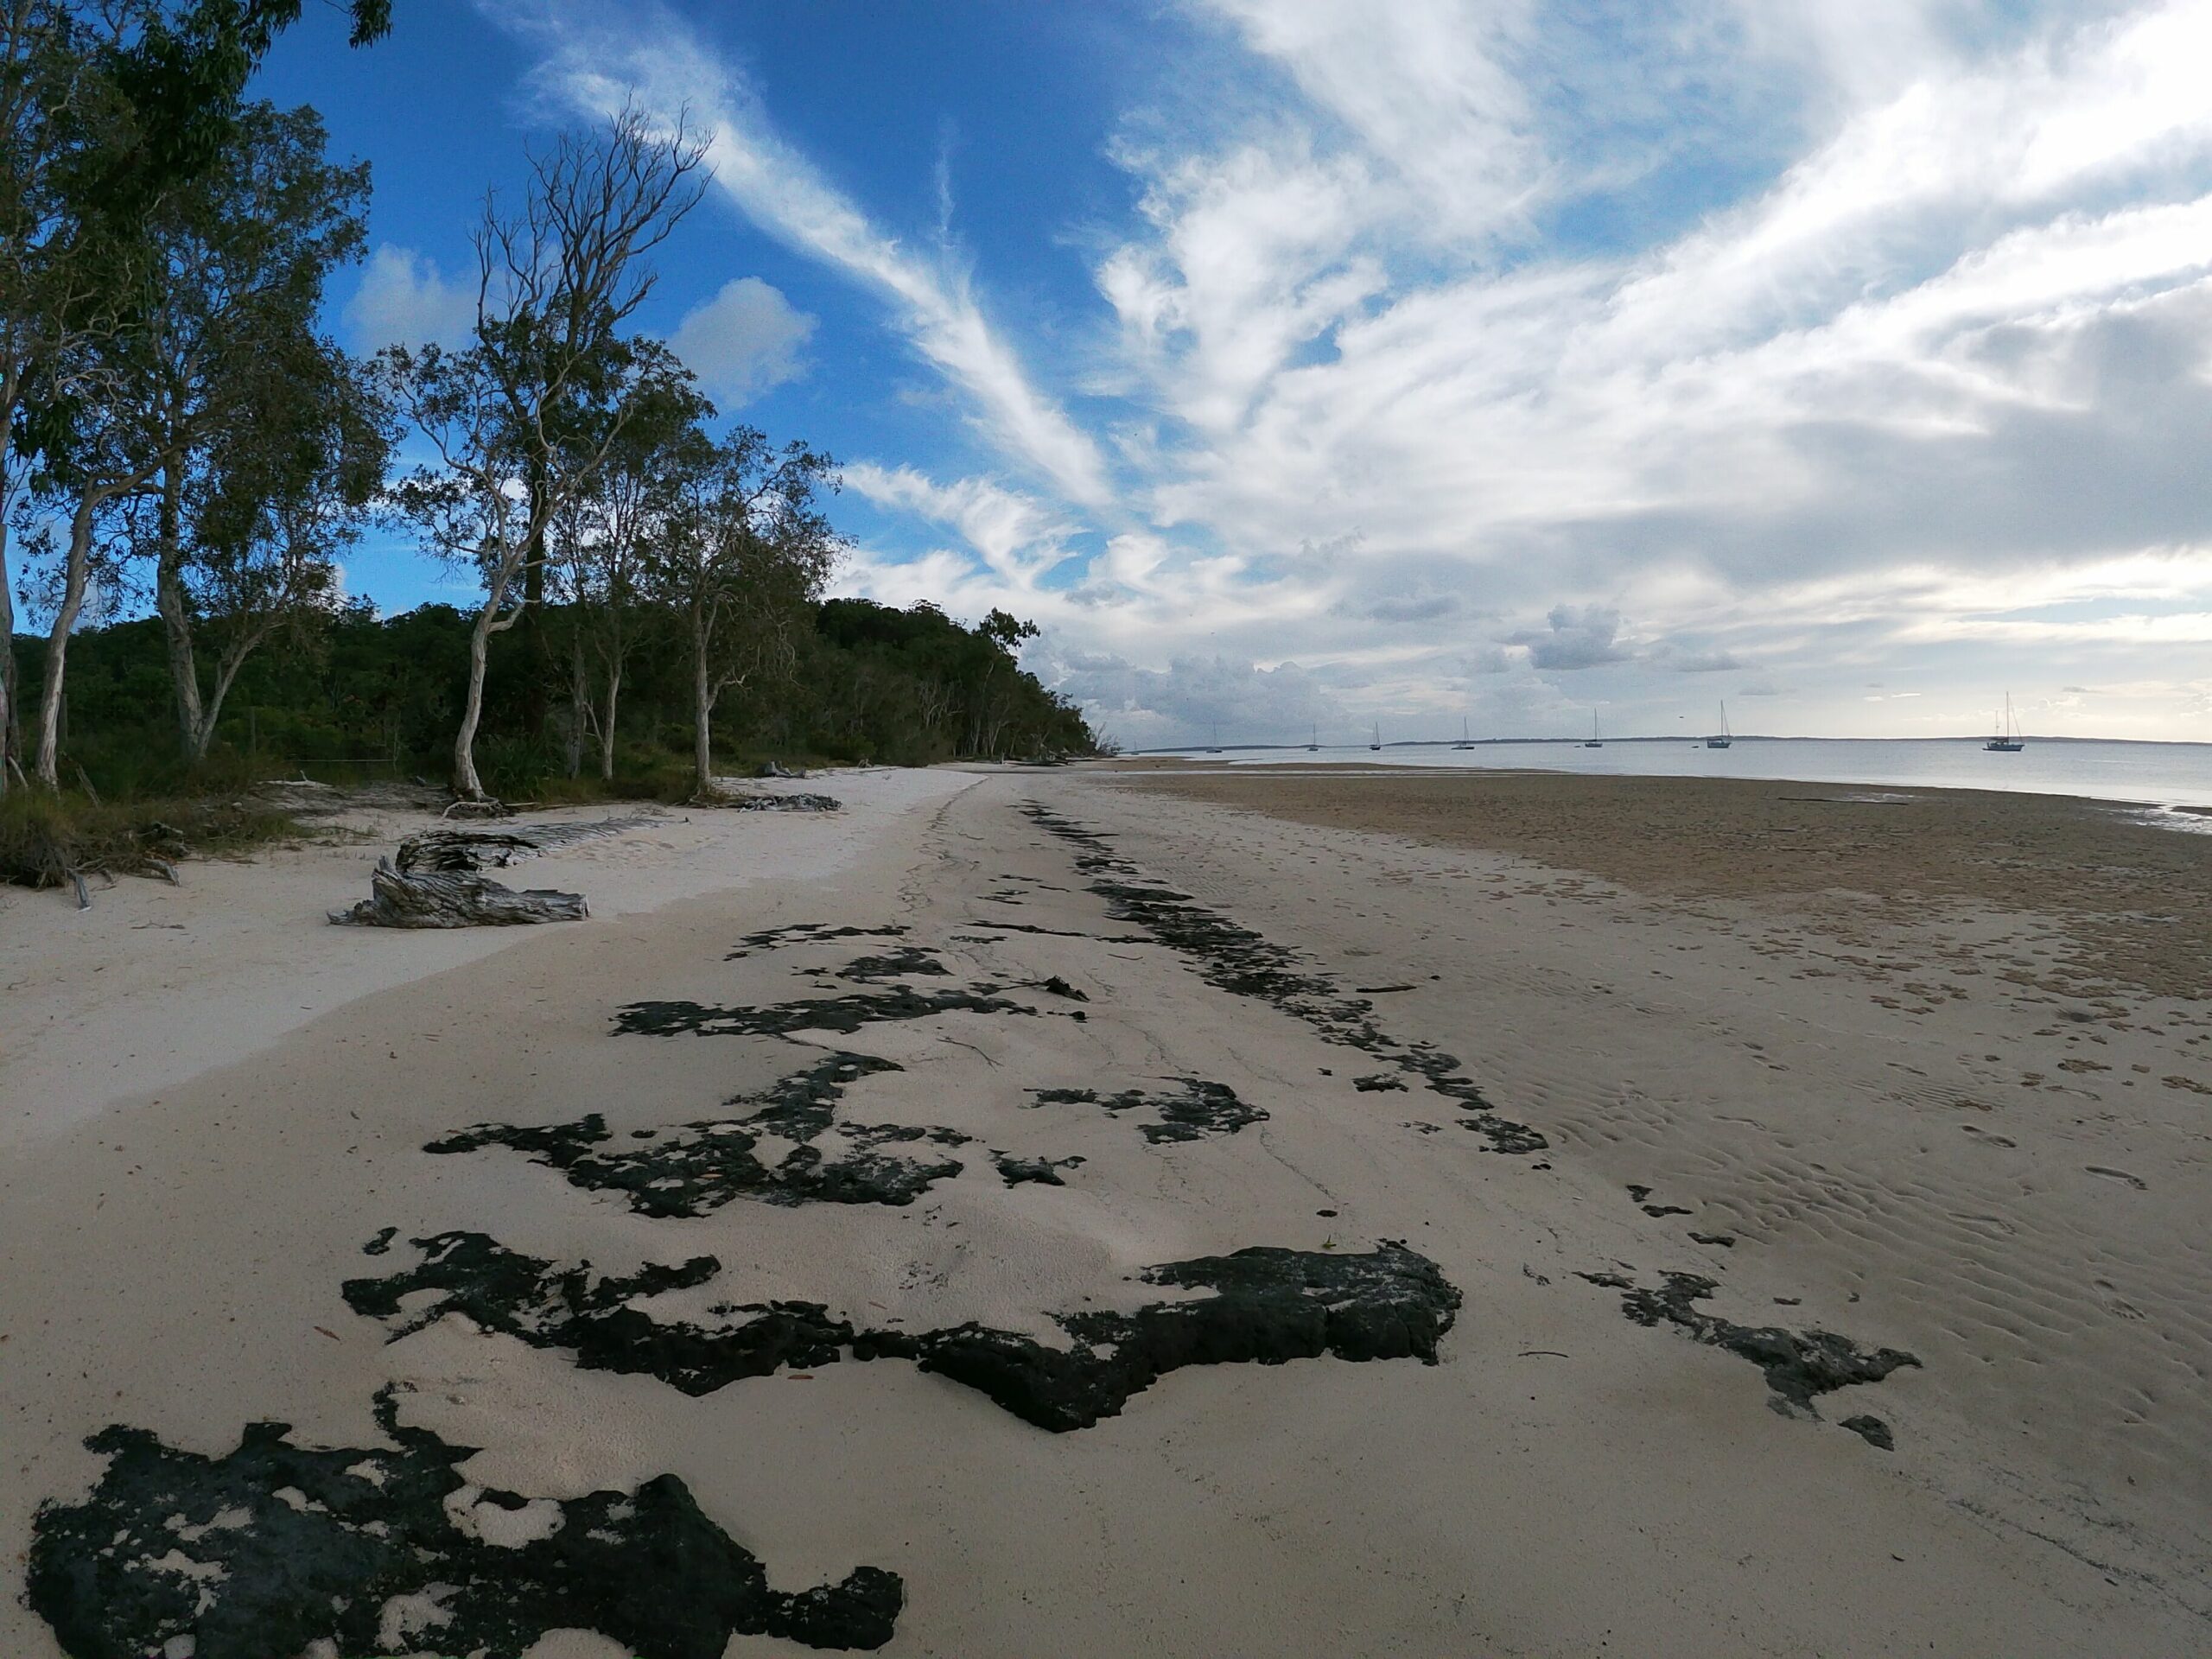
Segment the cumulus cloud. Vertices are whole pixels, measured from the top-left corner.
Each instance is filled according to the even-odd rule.
[[[452,346],[465,343],[475,324],[477,296],[474,283],[445,279],[435,261],[412,249],[382,244],[374,250],[341,316],[358,348],[370,352],[392,344],[416,347],[429,343]]]
[[[1627,661],[1631,654],[1616,643],[1621,621],[1619,611],[1606,607],[1560,605],[1548,613],[1548,634],[1523,632],[1512,636],[1513,642],[1527,645],[1531,665],[1544,671],[1579,671]]]
[[[757,277],[731,280],[713,298],[687,312],[669,344],[712,397],[726,409],[738,407],[776,386],[798,378],[805,371],[801,354],[817,326],[817,319],[794,308],[779,290]]]

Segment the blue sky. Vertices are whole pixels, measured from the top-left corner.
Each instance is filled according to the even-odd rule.
[[[1700,730],[1725,697],[1738,730],[1911,735],[1974,729],[2009,688],[2033,730],[2086,735],[2212,738],[2212,0],[1277,0],[615,4],[610,0],[398,0],[390,40],[349,52],[340,17],[314,7],[264,71],[264,94],[323,110],[337,150],[374,164],[371,258],[334,285],[332,326],[355,348],[454,333],[470,296],[469,232],[486,187],[518,190],[527,148],[628,98],[711,127],[715,183],[671,244],[649,313],[733,416],[823,445],[845,463],[846,590],[973,615],[1001,604],[1044,626],[1027,661],[1127,743],[1335,734],[1507,734]],[[459,591],[400,540],[380,535],[349,560],[348,582],[391,609]]]

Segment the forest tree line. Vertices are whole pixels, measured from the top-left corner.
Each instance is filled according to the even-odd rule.
[[[0,789],[125,775],[160,752],[188,771],[222,752],[437,772],[471,798],[563,773],[613,783],[683,747],[697,791],[712,789],[715,737],[824,756],[904,761],[1090,750],[1083,719],[1017,665],[1030,626],[1001,612],[965,628],[925,605],[905,612],[823,595],[846,544],[829,518],[836,463],[809,444],[724,421],[665,343],[633,326],[654,285],[653,253],[698,200],[705,174],[700,135],[626,111],[535,156],[519,201],[489,197],[474,236],[477,306],[466,340],[353,356],[321,329],[327,283],[364,249],[370,186],[366,165],[334,163],[318,115],[248,99],[251,73],[301,0],[0,0]],[[477,601],[381,620],[341,593],[341,557],[375,524],[474,580]],[[356,46],[384,32],[385,0],[353,0]],[[17,639],[16,593],[44,619],[43,638]],[[146,620],[84,625],[139,607]]]
[[[1020,626],[1002,613],[980,627],[966,627],[925,604],[901,610],[857,599],[826,599],[794,633],[794,663],[779,683],[731,694],[715,716],[734,748],[762,757],[913,766],[975,754],[1025,756],[1083,752],[1090,740],[1079,715],[1018,668],[1005,634]],[[258,652],[246,662],[226,701],[211,766],[217,774],[298,772],[334,784],[376,776],[442,777],[466,682],[471,614],[439,603],[384,619],[358,603],[340,608],[300,647]],[[71,645],[66,747],[104,790],[160,794],[176,775],[175,726],[167,709],[168,666],[160,619],[149,617],[80,632]],[[492,641],[480,763],[487,790],[505,798],[526,798],[561,776],[600,777],[601,746],[548,691],[558,689],[527,642],[511,632]],[[620,706],[624,741],[615,750],[620,792],[679,794],[690,789],[691,682],[681,653],[648,643],[635,658]],[[44,641],[21,642],[27,679],[37,683]],[[563,607],[550,605],[543,621],[557,639],[568,626]],[[532,706],[547,709],[544,725],[531,733]]]

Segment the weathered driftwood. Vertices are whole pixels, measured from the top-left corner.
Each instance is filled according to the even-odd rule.
[[[718,791],[693,796],[686,805],[736,810],[786,812],[826,812],[842,810],[842,802],[828,794],[801,791],[782,794],[748,792],[740,793]]]
[[[525,836],[491,831],[432,831],[404,838],[395,856],[397,871],[404,876],[424,873],[470,873],[487,868],[505,868],[518,858],[535,855],[542,849]]]
[[[515,891],[481,875],[469,872],[428,871],[404,874],[382,859],[372,878],[372,897],[346,909],[328,912],[332,924],[408,928],[452,928],[484,925],[515,925],[586,918],[589,911],[582,895],[550,890]]]
[[[454,801],[446,808],[441,816],[449,820],[486,820],[507,818],[513,816],[512,809],[496,799],[464,798]]]
[[[418,872],[467,872],[489,868],[505,868],[518,861],[579,842],[613,836],[655,821],[657,814],[639,813],[611,817],[594,822],[542,823],[500,830],[429,830],[402,841],[397,855],[397,868],[404,875]]]

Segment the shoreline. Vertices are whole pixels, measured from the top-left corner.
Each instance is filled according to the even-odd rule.
[[[2062,932],[1961,899],[1838,922],[1786,893],[1650,893],[1523,854],[1307,823],[1191,797],[1216,779],[1089,768],[890,774],[850,782],[845,823],[697,814],[696,837],[612,837],[533,860],[527,883],[582,887],[595,912],[356,995],[201,1071],[0,1147],[0,1419],[11,1431],[0,1555],[31,1550],[33,1506],[109,1502],[88,1433],[124,1423],[199,1469],[272,1420],[296,1446],[467,1448],[447,1552],[505,1548],[486,1488],[557,1527],[580,1502],[672,1477],[779,1591],[898,1580],[887,1654],[1566,1653],[2164,1653],[2196,1643],[2212,1614],[2202,1370],[2190,1235],[2199,1096],[2161,1081],[2202,1062],[2202,998],[2050,990]],[[1224,1263],[1257,1246],[1255,1301],[1224,1304],[1241,1335],[1212,1362],[1120,1369],[1223,1293]],[[110,1023],[188,1001],[202,1022],[234,1022],[270,982],[208,974],[137,988]],[[1265,1275],[1287,1262],[1379,1320],[1310,1340]],[[1836,1332],[1856,1381],[1751,1359],[1742,1332]],[[580,1327],[545,1276],[583,1261],[634,1326]],[[297,957],[417,945],[272,918]],[[470,1633],[467,1605],[390,1607],[419,1649]],[[763,1357],[751,1308],[823,1309],[802,1345]],[[0,1600],[9,1651],[54,1659],[48,1626],[11,1597]],[[1008,1370],[931,1367],[966,1329],[989,1331]],[[697,1281],[621,1287],[635,1272],[709,1259]],[[597,1655],[606,1641],[551,1636],[531,1659]],[[160,1539],[188,1562],[225,1535]],[[670,1370],[678,1351],[734,1374]]]
[[[1404,752],[1396,760],[1348,747],[1335,749],[1332,759],[1306,759],[1295,747],[1236,760],[1201,752],[1123,757],[1107,764],[1131,770],[1217,769],[1230,773],[1303,773],[1382,770],[1478,776],[1531,772],[1556,776],[1697,779],[1716,782],[1798,782],[1812,785],[2049,797],[2133,804],[2212,810],[2212,743],[2114,742],[2116,750],[2145,752],[2163,762],[2185,758],[2200,762],[2194,768],[2133,769],[2107,779],[2044,767],[2038,753],[2024,768],[2016,756],[2001,757],[1996,775],[1968,775],[1982,770],[1978,748],[1968,741],[1928,739],[1738,739],[1740,743],[1779,747],[1788,753],[1765,770],[1745,770],[1748,759],[1732,750],[1717,753],[1681,739],[1621,740],[1650,755],[1677,754],[1676,766],[1655,771],[1620,766],[1609,749],[1592,760],[1572,741],[1538,740],[1491,745],[1488,753],[1523,747],[1566,752],[1530,761],[1458,760],[1451,743],[1395,746]],[[1958,768],[1882,766],[1878,756],[1847,768],[1825,753],[1897,744],[1922,757],[1951,753],[1961,763]],[[2088,753],[2106,747],[2107,740],[2077,740],[2070,747]]]

